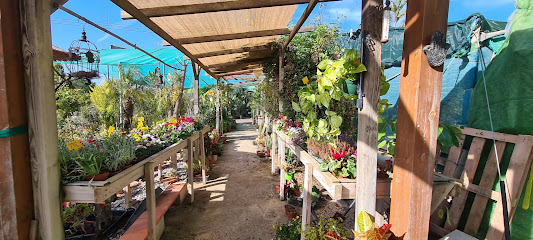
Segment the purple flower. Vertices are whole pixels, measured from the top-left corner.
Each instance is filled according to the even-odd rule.
[[[152,138],[148,136],[147,139],[148,141],[152,141]]]
[[[167,138],[169,138],[168,134],[166,137]]]
[[[178,130],[180,130],[181,131],[186,129],[186,126],[182,125],[181,124],[178,128]]]

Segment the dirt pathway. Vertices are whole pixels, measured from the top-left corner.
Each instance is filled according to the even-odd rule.
[[[226,239],[230,240],[243,239],[271,239],[275,236],[271,225],[287,222],[284,212],[284,202],[280,202],[275,189],[279,182],[279,177],[270,176],[270,160],[266,158],[259,158],[256,154],[256,148],[253,144],[256,134],[255,128],[251,124],[251,120],[246,120],[238,120],[238,130],[227,134],[229,142],[225,145],[223,154],[212,168],[210,179],[206,185],[195,183],[195,201],[192,205],[185,202],[181,206],[176,202],[165,215],[165,229],[161,239],[165,240],[188,239]]]

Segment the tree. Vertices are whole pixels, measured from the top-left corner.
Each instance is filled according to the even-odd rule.
[[[391,10],[394,15],[394,27],[397,27],[399,22],[404,18],[406,13],[405,9],[406,3],[407,5],[407,0],[392,0],[391,3]],[[405,26],[405,19],[404,22],[400,24],[400,28],[401,27]]]
[[[121,102],[123,110],[122,112],[123,122],[122,128],[125,130],[129,130],[131,127],[134,111],[134,102],[139,102],[143,100],[145,93],[144,91],[148,84],[145,78],[143,77],[138,68],[130,66],[126,72],[123,66],[119,65],[118,67],[120,75],[119,84],[119,89],[122,100]]]

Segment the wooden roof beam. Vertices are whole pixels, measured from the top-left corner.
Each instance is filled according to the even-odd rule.
[[[204,58],[218,56],[231,54],[242,53],[257,51],[270,49],[270,44],[266,45],[262,45],[250,47],[246,47],[233,49],[227,49],[218,51],[208,52],[198,54],[194,55],[198,58]]]
[[[263,62],[271,59],[271,57],[264,57],[260,58],[256,58],[246,59],[230,62],[216,64],[208,65],[209,68],[219,68],[231,66],[243,65],[247,64],[246,65],[261,63]]]
[[[188,38],[184,38],[174,39],[183,45],[220,41],[224,41],[240,39],[252,38],[272,36],[285,35],[289,34],[294,31],[293,28],[282,28],[278,29],[273,29],[254,31],[247,32],[226,34],[219,35],[201,36]],[[310,32],[314,30],[314,27],[310,26],[304,26],[296,32],[301,33]],[[168,46],[168,42],[163,41],[163,46]]]
[[[196,63],[210,75],[214,78],[218,77],[211,71],[192,54],[177,41],[174,39],[166,32],[162,29],[149,18],[140,11],[127,0],[111,0],[113,3],[134,17],[140,22],[155,33],[175,47],[185,55],[191,59],[191,61]]]
[[[303,4],[309,3],[309,0],[271,0],[267,1],[245,0],[235,0],[233,1],[229,1],[210,3],[198,3],[186,5],[181,5],[157,7],[140,9],[141,12],[148,17],[157,17],[204,13],[248,9],[258,8],[280,6]],[[130,14],[125,11],[121,11],[121,19],[135,19]],[[341,1],[339,0],[318,0],[320,2]]]
[[[254,69],[242,70],[238,71],[230,72],[221,73],[217,74],[217,77],[221,77],[235,75],[239,75],[244,74],[251,73],[257,70],[262,70],[262,68],[256,68]]]
[[[233,80],[248,81],[252,81],[263,80],[266,78],[263,76],[261,76],[258,78],[254,76],[232,76],[231,79],[227,79],[229,80]]]
[[[307,19],[319,1],[320,0],[311,0],[308,5],[306,9],[304,11],[302,15],[295,26],[293,28],[289,36],[286,40],[283,45],[283,49],[285,49],[292,40],[296,34],[297,33],[298,33],[300,29]]]
[[[215,73],[217,74],[222,73],[237,71],[242,71],[252,69],[262,68],[262,66],[261,64],[253,63],[251,64],[245,64],[229,66],[224,68],[212,69],[211,70]]]

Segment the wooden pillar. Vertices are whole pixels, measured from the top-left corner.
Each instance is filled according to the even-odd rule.
[[[144,165],[144,172],[146,183],[146,201],[147,221],[148,235],[147,240],[156,240],[156,209],[155,183],[154,178],[154,169],[155,165],[153,162],[149,162]]]
[[[278,147],[279,145],[278,151],[278,155],[280,160],[279,162],[280,166],[284,164],[285,162],[285,150],[286,144],[279,136],[278,139]],[[280,168],[280,188],[279,186],[280,194],[280,200],[282,200],[282,202],[285,198],[285,182],[286,184],[285,171],[282,169],[284,168]]]
[[[277,145],[278,145],[277,141],[278,137],[277,138],[276,128],[274,124],[273,124],[271,137],[272,139],[272,145],[271,164],[271,174],[274,175],[275,175],[277,167],[277,159],[278,161],[277,155],[278,157],[277,150]]]
[[[364,80],[363,89],[364,93],[363,102],[363,107],[359,110],[358,117],[358,137],[357,141],[358,151],[357,172],[355,217],[357,217],[361,211],[366,211],[370,216],[374,217],[376,208],[377,153],[378,121],[378,112],[377,108],[379,100],[380,90],[381,66],[381,33],[383,12],[381,11],[383,0],[363,0],[362,7],[362,39],[369,39],[363,43],[362,55],[363,61],[368,71],[364,73]],[[354,229],[358,229],[357,222]]]
[[[13,0],[1,0],[0,5],[0,40],[0,131],[9,131],[6,129],[20,129],[24,130],[5,137],[0,137],[0,184],[0,231],[0,239],[29,239],[31,224],[34,214],[30,157],[30,149],[27,131],[23,129],[28,125],[28,119],[24,81],[24,65],[22,51],[22,40],[19,1]]]
[[[187,140],[188,144],[187,151],[187,155],[188,173],[187,182],[188,192],[190,196],[190,202],[193,203],[194,199],[194,188],[193,183],[194,185],[193,165],[193,143],[190,137]]]
[[[397,236],[405,234],[405,239],[427,239],[428,235],[436,145],[438,131],[442,78],[442,66],[433,69],[428,63],[426,55],[421,48],[430,43],[431,37],[437,30],[446,33],[449,0],[421,0],[408,2],[404,40],[397,126],[397,139],[393,181],[392,186],[391,218],[392,230]]]
[[[282,115],[283,113],[283,101],[281,95],[282,89],[283,91],[284,72],[284,52],[285,52],[283,47],[280,48],[279,59],[279,71],[278,93],[279,109],[279,114]]]
[[[205,152],[205,142],[204,135],[201,131],[199,139],[200,143],[200,155],[202,167],[202,180],[203,184],[206,184],[207,180],[207,175],[206,171],[207,171],[206,165],[206,161],[205,157],[206,153]]]
[[[303,232],[308,230],[307,225],[311,223],[311,208],[312,202],[313,172],[313,167],[310,163],[305,165],[304,180],[303,200],[302,215],[302,226],[301,228]],[[300,239],[304,240],[304,237],[302,233],[302,238]]]
[[[30,151],[30,159],[32,167],[33,193],[35,212],[35,217],[38,222],[39,236],[43,239],[55,240],[64,238],[64,232],[61,215],[60,172],[58,158],[58,147],[55,90],[53,79],[53,68],[50,20],[51,0],[20,0],[20,13],[25,73],[26,99],[28,110],[28,120]]]
[[[193,113],[195,117],[199,117],[199,78],[200,70],[201,70],[198,64],[197,63],[193,63],[192,65],[193,69],[194,81],[194,96]]]
[[[220,126],[220,92],[219,88],[220,84],[220,80],[218,79],[217,78],[216,87],[216,129],[219,134],[222,134]]]

